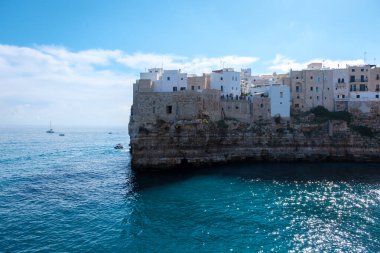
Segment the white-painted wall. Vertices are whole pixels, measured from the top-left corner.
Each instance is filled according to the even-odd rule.
[[[148,72],[144,72],[140,73],[140,79],[146,79],[150,80],[155,81],[159,80],[162,75],[163,70],[160,68],[154,68],[152,69],[148,69]]]
[[[269,86],[256,88],[252,88],[251,91],[252,95],[259,93],[267,93],[270,99],[271,103],[271,116],[273,117],[279,115],[286,118],[291,116],[290,115],[290,109],[291,103],[290,94],[290,90],[289,86],[276,84],[276,85]]]
[[[380,92],[376,92],[364,91],[366,92],[360,91],[351,91],[349,95],[349,100],[352,101],[380,101]]]
[[[162,75],[162,76],[161,80],[156,81],[154,85],[154,91],[157,92],[168,92],[179,91],[182,89],[186,90],[187,86],[187,73],[181,73],[180,70],[165,70]]]
[[[211,74],[211,78],[210,85],[211,89],[214,89],[221,90],[221,94],[225,96],[230,95],[232,95],[234,99],[235,98],[240,96],[241,94],[240,76],[240,72],[236,72],[232,69],[222,69],[224,70],[217,71],[213,71]]]

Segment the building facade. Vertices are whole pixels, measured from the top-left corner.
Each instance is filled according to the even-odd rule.
[[[235,71],[231,68],[224,68],[224,69],[212,71],[211,76],[210,84],[210,88],[213,89],[219,90],[221,91],[221,95],[228,98],[237,99],[241,96],[240,73]]]

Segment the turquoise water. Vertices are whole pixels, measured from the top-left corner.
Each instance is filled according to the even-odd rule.
[[[126,129],[64,129],[65,136],[61,137],[56,134],[45,134],[46,129],[32,128],[6,129],[0,130],[0,252],[232,252],[308,252],[312,251],[343,252],[380,252],[380,164],[243,164],[206,168],[190,171],[154,173],[132,173],[130,166],[130,155],[127,149],[114,151],[113,146],[120,142],[128,147],[128,137]]]

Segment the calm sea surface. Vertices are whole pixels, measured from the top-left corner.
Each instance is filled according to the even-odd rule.
[[[61,129],[66,136],[45,133],[46,129],[32,128],[2,129],[0,131],[0,252],[232,252],[308,252],[312,251],[343,252],[380,252],[380,164],[249,164],[224,166],[193,171],[136,174],[131,171],[127,129]],[[119,142],[128,148],[117,151],[112,147]]]

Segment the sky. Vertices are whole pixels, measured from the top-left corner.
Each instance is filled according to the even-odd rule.
[[[302,69],[310,62],[322,62],[328,67],[380,62],[380,0],[345,1],[277,0],[258,1],[254,0],[217,1],[205,0],[158,1],[132,0],[0,0],[0,125],[39,125],[48,127],[50,120],[56,128],[62,126],[127,126],[132,102],[132,84],[145,69],[162,66],[166,69],[179,69],[190,74],[199,74],[223,67],[244,68],[251,67],[253,74],[285,73],[290,69]]]

